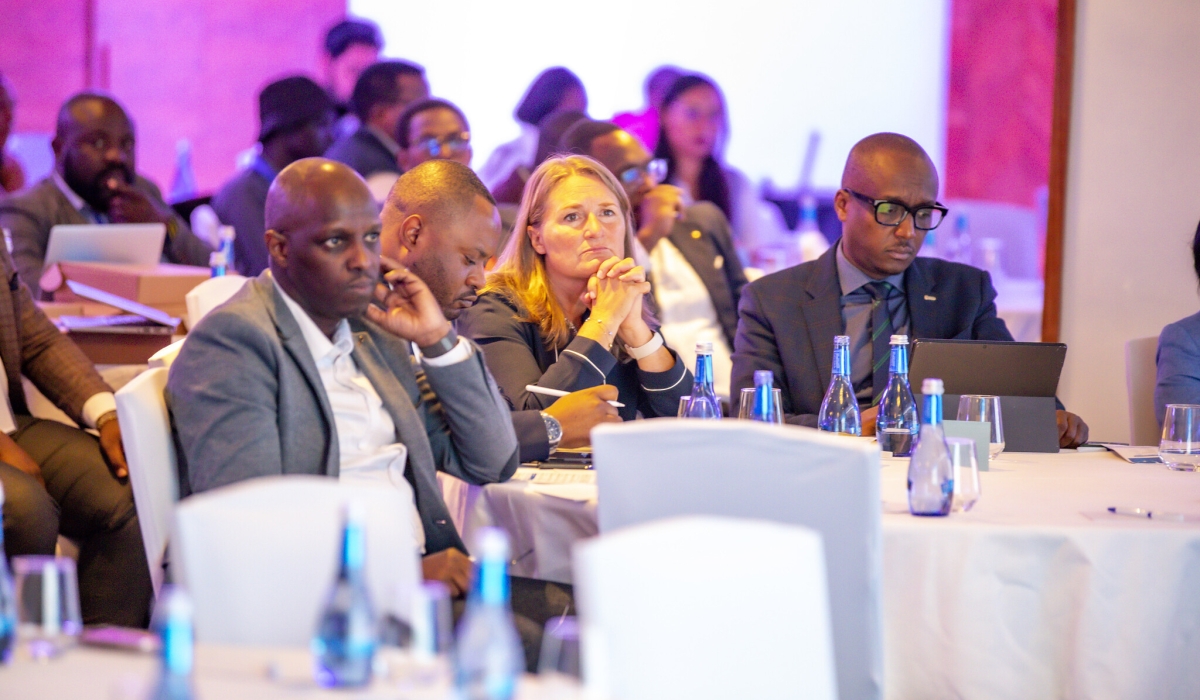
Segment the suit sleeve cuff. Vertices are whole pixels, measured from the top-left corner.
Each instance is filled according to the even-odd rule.
[[[81,416],[86,427],[91,428],[95,428],[99,418],[109,412],[116,410],[115,395],[111,392],[102,392],[94,395],[87,400],[82,407]]]
[[[437,357],[433,358],[422,356],[417,346],[413,343],[413,350],[420,359],[422,364],[429,367],[444,367],[459,363],[468,360],[473,354],[473,349],[471,343],[467,342],[465,338],[460,337],[453,349]]]

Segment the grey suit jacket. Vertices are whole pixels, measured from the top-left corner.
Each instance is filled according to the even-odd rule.
[[[781,389],[786,422],[815,427],[820,406],[831,378],[834,336],[845,333],[840,304],[841,291],[835,261],[836,243],[818,259],[768,275],[747,285],[741,298],[737,338],[734,345],[731,394],[738,397],[741,388],[754,387],[753,371],[767,368],[774,372],[776,385]],[[904,285],[909,310],[911,338],[1013,341],[1004,321],[997,316],[995,302],[996,294],[987,271],[934,258],[918,257],[907,270]]]
[[[355,169],[364,178],[378,172],[400,172],[396,158],[380,140],[365,126],[360,126],[356,131],[335,141],[325,153],[325,157],[344,163]]]
[[[231,300],[205,317],[190,334],[170,370],[166,392],[179,454],[181,496],[260,476],[286,474],[338,475],[340,455],[334,417],[313,358],[297,324],[268,274],[249,281]],[[427,553],[453,547],[466,551],[446,508],[436,477],[438,469],[475,484],[507,480],[518,466],[517,443],[506,406],[485,367],[482,353],[448,367],[426,367],[424,375],[434,396],[424,400],[408,343],[364,319],[350,320],[356,340],[352,358],[375,389],[396,425],[396,439],[408,448],[408,477],[425,530]]]
[[[51,178],[46,177],[29,190],[0,201],[0,227],[8,228],[12,236],[14,262],[21,278],[33,292],[36,298],[43,298],[38,285],[40,279],[51,227],[60,224],[84,224],[89,223],[73,206]],[[188,265],[207,266],[212,249],[193,234],[187,222],[173,213],[176,234],[168,237],[164,245],[163,259],[168,262]],[[166,207],[158,188],[150,181],[138,175],[134,185],[160,207]]]

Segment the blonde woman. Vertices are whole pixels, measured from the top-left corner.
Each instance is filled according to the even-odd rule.
[[[496,380],[515,410],[543,409],[554,402],[555,398],[525,390],[529,384],[571,392],[607,383],[617,388],[621,418],[675,416],[681,396],[690,393],[693,377],[676,353],[666,346],[643,299],[650,289],[645,270],[625,255],[632,250],[632,228],[629,199],[615,178],[601,163],[583,156],[549,158],[534,171],[525,188],[514,230],[475,305],[460,317],[458,330],[478,343]]]

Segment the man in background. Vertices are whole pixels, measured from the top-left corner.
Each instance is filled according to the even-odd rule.
[[[378,61],[383,44],[378,27],[373,23],[358,19],[346,19],[335,24],[327,31],[323,47],[321,71],[323,83],[335,107],[339,120],[336,135],[352,133],[360,125],[351,112],[349,103],[355,84],[364,70]]]
[[[207,266],[211,248],[192,233],[189,226],[165,203],[157,186],[136,173],[136,137],[134,127],[123,108],[110,97],[92,93],[81,93],[69,98],[59,111],[54,139],[55,169],[28,191],[0,202],[0,227],[9,228],[12,238],[12,256],[20,277],[37,298],[41,298],[39,283],[51,227],[61,224],[159,223],[167,227],[162,259],[172,263]]]
[[[20,163],[10,154],[6,150],[6,145],[13,124],[15,105],[15,96],[11,85],[2,73],[0,73],[0,195],[6,192],[14,192],[23,188],[25,184],[25,175]]]
[[[430,91],[422,67],[403,61],[386,61],[372,65],[363,72],[356,83],[351,100],[352,109],[361,122],[361,126],[351,134],[340,137],[325,153],[325,157],[347,164],[368,180],[377,173],[390,173],[398,176],[400,171],[397,156],[401,149],[396,140],[397,128],[401,116],[409,105],[428,97]]]
[[[261,151],[248,167],[238,172],[214,195],[211,205],[221,222],[235,228],[233,267],[242,275],[255,276],[267,267],[268,255],[265,240],[264,206],[270,184],[282,169],[299,159],[321,155],[331,142],[334,107],[326,92],[311,79],[301,76],[293,76],[276,81],[266,86],[259,95],[260,135]]]
[[[396,131],[399,149],[399,163],[405,172],[429,160],[438,159],[452,160],[469,167],[472,155],[469,126],[466,117],[458,107],[447,101],[439,99],[426,99],[409,106],[399,119]]]

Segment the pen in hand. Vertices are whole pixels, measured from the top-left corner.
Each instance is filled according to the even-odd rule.
[[[532,393],[540,394],[555,397],[560,397],[567,396],[570,392],[542,387],[530,384],[525,386],[525,390]],[[622,408],[626,405],[617,401],[607,401],[608,404],[616,408]]]

